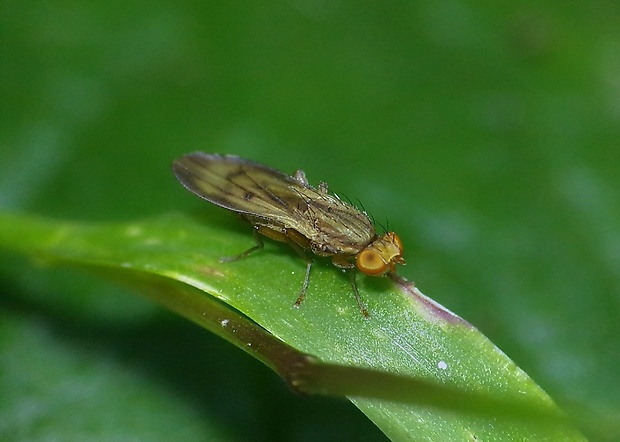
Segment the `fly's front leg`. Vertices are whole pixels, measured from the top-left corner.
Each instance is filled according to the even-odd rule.
[[[349,261],[350,256],[339,256],[337,255],[332,257],[332,263],[337,267],[341,268],[345,272],[349,274],[353,291],[357,302],[361,312],[366,319],[369,319],[369,314],[365,304],[362,300],[357,287],[356,282],[356,274],[355,265]]]
[[[352,288],[361,312],[366,319],[369,319],[369,314],[365,304],[362,300],[357,287],[356,282],[356,273],[355,269],[351,269],[347,271],[350,275]]]

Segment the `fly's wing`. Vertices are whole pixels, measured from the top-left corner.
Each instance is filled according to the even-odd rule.
[[[297,179],[269,167],[234,156],[211,154],[196,152],[177,159],[173,164],[173,170],[178,180],[191,192],[221,207],[243,214],[247,214],[285,227],[294,229],[307,238],[318,250],[328,254],[341,253],[356,253],[374,237],[374,227],[366,215],[332,195],[319,191]]]
[[[173,170],[177,178],[188,190],[204,199],[229,210],[258,217],[282,222],[291,215],[291,208],[299,199],[299,189],[305,188],[299,181],[275,169],[234,156],[226,155],[208,154],[198,152],[182,156],[173,163]]]

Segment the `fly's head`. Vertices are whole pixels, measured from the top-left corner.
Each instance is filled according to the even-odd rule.
[[[359,253],[356,258],[356,266],[363,273],[374,276],[380,276],[389,273],[394,272],[396,264],[406,264],[402,256],[403,252],[403,246],[399,237],[393,232],[388,232],[377,238]]]

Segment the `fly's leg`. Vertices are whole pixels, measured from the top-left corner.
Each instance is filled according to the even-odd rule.
[[[254,228],[253,235],[256,244],[252,247],[245,251],[239,254],[234,256],[230,256],[220,257],[219,260],[221,262],[230,262],[238,260],[246,257],[252,253],[263,248],[264,244],[262,238],[260,237],[258,229]]]
[[[301,249],[307,245],[308,240],[296,231],[292,229],[275,230],[265,226],[255,225],[253,233],[256,245],[238,255],[229,257],[221,257],[219,262],[231,262],[245,257],[254,252],[263,248],[264,244],[261,235],[266,236],[277,241],[286,242],[305,260],[307,264],[305,276],[300,293],[293,307],[299,308],[305,297],[309,283],[309,278],[311,269],[313,262]],[[303,172],[301,172],[304,179]]]
[[[306,261],[307,265],[303,284],[299,295],[293,306],[298,309],[305,298],[309,282],[309,278],[313,260],[307,256],[304,250],[310,248],[309,240],[294,229],[285,229],[281,232],[278,232],[279,238],[273,238],[285,242],[291,246],[296,253]],[[301,177],[304,179],[303,171],[297,171],[296,176],[301,173]]]
[[[351,280],[351,285],[357,302],[361,312],[366,319],[370,317],[367,309],[364,303],[361,298],[356,282],[356,272],[355,265],[349,261],[350,257],[343,255],[336,255],[332,257],[332,263],[337,267],[341,268],[343,272],[348,272]]]
[[[366,306],[362,300],[357,287],[356,282],[356,271],[353,269],[348,271],[350,275],[351,280],[351,284],[359,307],[361,312],[365,318],[365,319],[369,319],[369,314],[367,309]]]
[[[306,261],[307,265],[304,281],[299,295],[297,299],[294,304],[294,307],[299,308],[304,299],[306,295],[307,289],[309,282],[309,278],[313,260],[306,255],[299,244],[308,240],[303,237],[297,232],[294,230],[290,229],[285,232],[285,239],[288,244],[294,249],[296,253]]]
[[[301,304],[305,298],[309,281],[309,277],[311,268],[313,261],[308,259],[307,263],[307,267],[304,280],[299,297],[297,299],[294,304],[294,308],[299,308]]]

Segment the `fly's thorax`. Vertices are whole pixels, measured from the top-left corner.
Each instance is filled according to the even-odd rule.
[[[312,252],[320,256],[343,255],[355,256],[372,242],[376,236],[373,224],[367,216],[353,207],[343,203],[329,195],[323,199],[311,202],[308,217],[310,227],[304,232],[312,244]]]
[[[356,265],[359,270],[366,274],[376,276],[384,275],[389,272],[394,272],[396,264],[406,264],[402,256],[403,252],[403,246],[399,237],[393,232],[388,232],[377,238],[359,253],[356,258]]]

